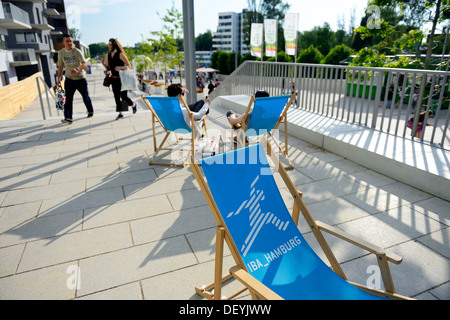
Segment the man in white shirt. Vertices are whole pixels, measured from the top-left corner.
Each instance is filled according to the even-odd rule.
[[[209,98],[205,98],[204,100],[200,100],[195,103],[188,106],[193,114],[194,120],[199,120],[203,118],[209,111],[210,105],[211,102]],[[169,97],[177,97],[179,98],[186,93],[190,93],[187,89],[179,84],[173,84],[168,87],[167,93]],[[191,125],[189,115],[185,107],[180,104],[180,107],[182,111],[185,122],[190,126]]]

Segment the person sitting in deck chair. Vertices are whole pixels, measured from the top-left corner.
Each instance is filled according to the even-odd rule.
[[[242,115],[230,110],[231,111],[228,111],[226,115],[229,122],[233,127],[235,129],[239,129],[244,115]],[[264,97],[268,97],[270,96],[268,92],[266,91],[257,91],[255,94],[255,98]],[[252,113],[252,111],[250,111],[246,119],[245,124],[247,128],[249,124],[251,119]]]
[[[209,113],[209,110],[211,102],[208,97],[203,100],[200,100],[195,103],[187,106],[193,112],[194,120],[198,120],[202,119],[205,115]],[[187,89],[179,84],[172,84],[167,88],[167,93],[169,97],[178,97],[178,99],[186,93],[190,93]],[[189,116],[184,106],[180,105],[181,109],[183,113],[183,116],[187,124],[190,125],[190,121]]]

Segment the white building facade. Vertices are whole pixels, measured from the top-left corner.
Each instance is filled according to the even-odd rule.
[[[219,16],[217,32],[213,33],[213,50],[217,51],[236,52],[241,55],[245,55],[249,50],[247,46],[245,45],[243,37],[243,32],[244,18],[245,12],[240,13],[232,12],[222,12],[218,14]]]

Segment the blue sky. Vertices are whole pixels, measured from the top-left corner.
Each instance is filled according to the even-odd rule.
[[[86,44],[101,42],[107,42],[110,37],[116,38],[125,46],[133,46],[134,44],[150,37],[150,32],[161,30],[161,20],[157,14],[164,16],[173,3],[169,0],[65,0],[68,22],[70,27],[79,27],[81,34],[81,40]],[[343,17],[348,29],[351,12],[355,11],[355,23],[358,27],[368,0],[317,0],[313,1],[301,0],[284,0],[291,5],[289,12],[300,14],[299,31],[311,30],[316,26],[321,26],[327,21],[335,31],[337,26],[338,17]],[[247,0],[194,0],[195,26],[195,35],[202,33],[209,29],[214,32],[217,27],[219,12],[240,12],[247,7]],[[175,7],[182,14],[182,0],[174,0]]]

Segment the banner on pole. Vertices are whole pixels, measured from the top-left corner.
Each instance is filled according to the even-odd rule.
[[[262,58],[263,35],[263,24],[256,23],[252,23],[251,30],[251,39],[250,43],[251,49],[251,55],[257,57]]]
[[[297,47],[297,33],[299,21],[299,17],[298,13],[289,13],[285,15],[285,19],[284,34],[286,46],[285,50],[286,54],[295,56],[296,55]]]
[[[265,39],[266,55],[268,57],[276,57],[277,53],[277,30],[278,32],[277,24],[277,20],[273,19],[266,19],[264,22]]]

